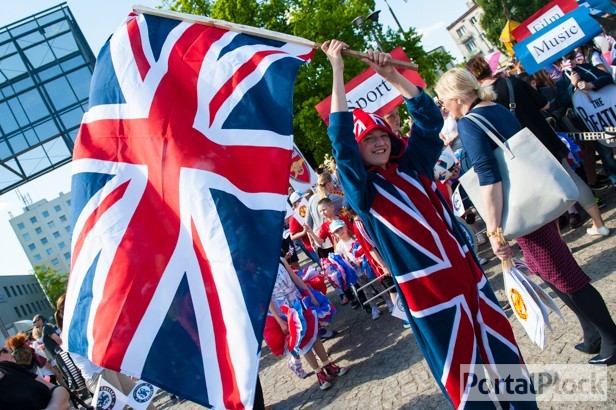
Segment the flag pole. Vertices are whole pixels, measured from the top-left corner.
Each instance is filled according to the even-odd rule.
[[[134,5],[133,10],[137,13],[145,14],[182,21],[214,27],[255,36],[268,39],[296,44],[305,46],[320,50],[321,44],[299,37],[260,28],[218,20],[207,17],[184,13],[155,9],[139,5]],[[414,70],[418,70],[418,65],[414,63],[406,61],[391,59],[390,64],[396,67]],[[367,53],[346,49],[341,53],[349,57],[361,59],[367,57]]]

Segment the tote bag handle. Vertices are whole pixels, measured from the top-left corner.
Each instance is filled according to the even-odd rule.
[[[478,114],[474,113],[470,113],[464,116],[479,126],[503,151],[508,153],[511,159],[515,159],[515,156],[506,144],[503,142],[504,138],[499,134],[499,137],[496,136],[494,132],[485,126],[484,122],[490,124],[490,122],[484,117]]]

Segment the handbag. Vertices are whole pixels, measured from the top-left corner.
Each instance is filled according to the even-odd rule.
[[[528,128],[524,128],[506,141],[502,136],[498,136],[486,126],[490,122],[481,115],[471,113],[464,116],[479,126],[497,145],[494,154],[502,180],[503,198],[503,210],[501,224],[506,239],[514,239],[532,232],[557,218],[578,201],[579,192],[573,180],[563,167]],[[458,179],[481,216],[485,215],[485,206],[481,194],[478,176],[472,167]]]

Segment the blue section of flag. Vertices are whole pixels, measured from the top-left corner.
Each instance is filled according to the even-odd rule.
[[[203,362],[197,358],[202,357],[196,317],[187,278],[185,274],[179,285],[172,303],[168,312],[148,354],[142,373],[141,378],[158,386],[164,386],[166,390],[179,395],[183,398],[200,403],[209,403],[205,379]]]
[[[164,43],[171,31],[181,23],[179,20],[173,20],[152,15],[144,14],[145,19],[147,23],[148,32],[148,36],[153,56],[157,62],[158,60]]]
[[[601,26],[590,16],[588,8],[582,6],[572,11],[512,47],[527,73],[531,75],[540,70],[547,64],[559,59],[564,55],[589,41],[594,37],[602,32]],[[572,18],[576,23],[572,25],[568,24]]]
[[[80,308],[75,310],[73,316],[68,333],[69,342],[71,350],[85,357],[88,357],[88,351],[87,328],[91,305],[93,296],[92,292],[94,277],[100,255],[100,251],[88,270],[82,283],[76,303]]]
[[[455,326],[456,321],[455,316],[460,307],[456,305],[422,318],[412,317],[412,320],[422,329],[430,329],[433,334],[427,335],[425,330],[421,334],[425,339],[417,342],[424,345],[423,350],[432,352],[432,354],[423,353],[429,365],[436,380],[441,380],[443,375],[443,369],[445,365],[445,360],[447,357],[452,330]]]
[[[304,62],[295,59],[285,58],[272,64],[259,82],[247,92],[243,99],[236,105],[221,128],[246,129],[258,129],[269,130],[284,135],[290,135],[293,131],[292,115],[294,82],[297,71]],[[289,73],[285,76],[281,73]]]
[[[262,45],[266,45],[271,47],[275,47],[279,48],[285,45],[286,43],[274,40],[262,38],[244,34],[239,34],[226,46],[220,51],[218,58],[219,60],[226,54],[235,50],[240,47],[249,46]]]
[[[216,205],[228,244],[234,267],[237,273],[245,304],[250,307],[248,311],[255,336],[260,345],[272,290],[274,285],[279,263],[278,259],[272,259],[271,255],[280,254],[284,213],[280,212],[264,210],[253,210],[248,208],[234,196],[222,191],[212,190],[212,196]],[[257,244],[254,238],[259,238]]]
[[[110,41],[108,40],[100,50],[94,70],[91,82],[89,98],[89,109],[97,105],[114,104],[122,104],[126,102],[113,67],[110,49]]]
[[[581,6],[587,4],[590,8],[593,15],[601,15],[605,13],[616,14],[616,6],[609,0],[577,0],[577,3],[581,5]]]
[[[86,205],[94,195],[102,189],[115,175],[99,173],[82,172],[84,173],[73,174],[71,184],[71,230],[73,230],[77,220]]]

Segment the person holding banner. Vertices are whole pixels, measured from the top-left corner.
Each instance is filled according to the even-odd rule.
[[[328,132],[338,167],[341,183],[350,206],[357,212],[391,272],[418,344],[438,385],[455,408],[461,408],[474,401],[470,393],[473,388],[468,372],[463,369],[465,365],[473,367],[486,363],[497,378],[512,377],[531,384],[510,325],[477,261],[465,241],[450,209],[446,206],[433,181],[433,168],[441,153],[443,144],[439,137],[443,124],[442,115],[430,96],[414,85],[389,64],[391,54],[372,51],[363,60],[402,94],[413,123],[408,144],[396,135],[381,117],[358,109],[349,113],[344,85],[344,62],[340,52],[348,45],[336,40],[323,42],[322,47],[333,67],[333,91]],[[515,391],[503,402],[511,402],[517,408],[537,408],[532,393],[523,401]],[[509,364],[507,373],[500,365]],[[488,338],[488,332],[499,336]]]
[[[504,261],[513,257],[513,252],[507,243],[503,244],[496,233],[500,229],[503,210],[503,197],[502,178],[493,152],[496,146],[483,128],[465,116],[470,113],[482,116],[484,125],[501,135],[503,139],[508,139],[523,129],[516,117],[503,106],[492,101],[496,96],[492,86],[480,86],[478,81],[468,70],[459,68],[450,70],[439,79],[435,89],[443,103],[458,120],[458,131],[475,171],[478,175],[482,198],[486,206],[486,214],[482,215],[487,225],[489,239],[495,254]],[[584,342],[576,346],[577,350],[598,355],[589,360],[589,364],[616,364],[616,327],[601,295],[590,283],[591,279],[586,275],[576,261],[559,233],[556,221],[550,221],[535,231],[516,239],[524,254],[525,260],[531,271],[539,275],[575,314],[580,322],[584,336]]]
[[[610,231],[605,225],[593,193],[589,187],[571,168],[566,161],[569,151],[549,125],[540,110],[550,108],[547,99],[529,84],[516,78],[493,78],[491,69],[483,57],[475,56],[466,63],[466,68],[477,80],[481,86],[491,86],[495,92],[494,101],[510,110],[522,126],[528,128],[563,166],[575,183],[580,193],[578,202],[592,219],[592,227],[586,230],[588,235],[608,236]]]

